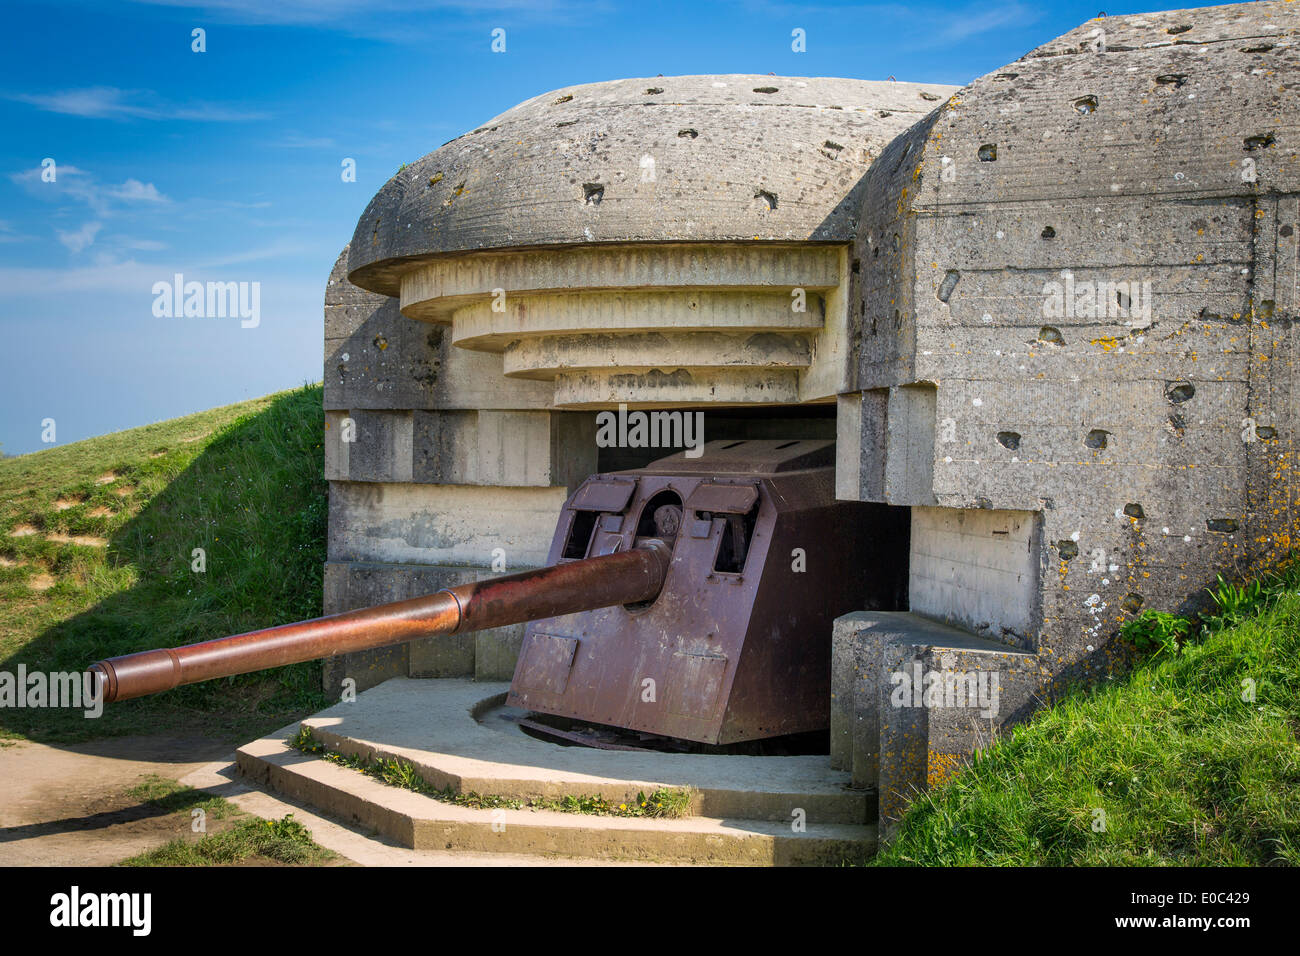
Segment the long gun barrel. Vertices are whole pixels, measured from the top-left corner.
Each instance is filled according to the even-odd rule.
[[[426,596],[240,634],[177,648],[154,649],[93,663],[89,669],[100,677],[104,702],[123,700],[169,690],[177,686],[430,637],[485,629],[612,606],[652,601],[662,589],[672,555],[667,545],[656,539],[643,539],[632,549],[452,587]]]

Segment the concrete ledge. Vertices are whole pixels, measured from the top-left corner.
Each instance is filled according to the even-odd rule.
[[[515,798],[597,795],[622,801],[664,786],[693,789],[692,816],[681,819],[622,818],[535,810],[474,810],[383,784],[356,771],[298,752],[287,745],[298,723],[239,749],[236,761],[243,775],[328,813],[369,828],[410,847],[606,858],[759,865],[826,864],[865,859],[875,850],[875,827],[864,822],[870,808],[867,796],[844,789],[845,775],[828,771],[823,757],[765,758],[632,753],[559,746],[531,738],[500,716],[505,685],[452,680],[427,681],[393,680],[360,695],[355,704],[340,704],[305,722],[327,746],[348,753],[409,759],[433,785]],[[795,808],[806,825],[799,831],[792,828]]]

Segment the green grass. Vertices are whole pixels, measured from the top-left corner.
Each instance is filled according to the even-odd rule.
[[[320,865],[345,862],[338,855],[317,845],[308,829],[289,814],[278,820],[268,820],[246,814],[230,802],[158,775],[148,775],[127,794],[164,813],[177,815],[176,828],[188,830],[195,808],[203,809],[207,821],[229,821],[230,825],[220,828],[218,832],[173,840],[158,848],[120,861],[119,866],[200,866],[250,864]]]
[[[80,671],[97,659],[155,647],[173,646],[320,615],[327,501],[323,471],[321,387],[309,386],[255,400],[0,461],[0,670]],[[64,742],[131,733],[196,732],[234,741],[270,730],[323,706],[319,664],[305,664],[182,688],[154,697],[108,705],[100,719],[84,719],[77,710],[0,709],[0,736]],[[194,548],[206,550],[206,573],[191,570]],[[101,539],[106,545],[52,540],[50,536]]]
[[[1213,594],[1217,610],[1197,622],[1147,614],[1125,633],[1153,653],[1123,680],[1076,692],[994,745],[948,783],[918,798],[904,815],[896,840],[875,859],[876,865],[1176,865],[1180,866],[1295,865],[1300,861],[1300,575],[1293,565],[1288,573],[1242,587],[1223,582]]]
[[[303,724],[289,742],[290,746],[302,752],[366,774],[387,784],[423,794],[443,802],[479,809],[526,809],[625,817],[677,818],[689,815],[691,798],[690,790],[661,788],[648,795],[640,792],[633,801],[614,803],[597,795],[565,795],[560,798],[523,800],[496,795],[457,791],[454,787],[437,788],[422,777],[414,764],[399,758],[380,758],[372,760],[331,750],[315,737],[311,727]]]
[[[174,840],[157,849],[124,860],[118,865],[131,867],[242,865],[254,863],[296,865],[317,865],[333,863],[338,859],[336,855],[314,843],[309,830],[287,813],[284,818],[274,821],[257,818],[242,820],[230,829],[191,841],[180,839]]]
[[[221,797],[211,795],[191,787],[183,786],[174,780],[155,774],[149,774],[139,784],[127,790],[127,795],[165,813],[190,813],[195,809],[202,809],[208,818],[222,820],[243,813],[235,805]]]

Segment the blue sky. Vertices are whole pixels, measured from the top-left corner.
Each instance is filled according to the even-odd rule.
[[[432,0],[223,0],[208,4],[150,2],[31,4],[8,8],[0,49],[0,346],[0,449],[11,455],[42,449],[42,421],[54,419],[58,444],[221,405],[321,378],[322,296],[329,269],[370,197],[398,168],[525,99],[562,86],[626,77],[712,73],[767,73],[964,84],[1099,13],[1099,3],[945,2],[868,4],[745,2],[436,2]],[[239,319],[156,317],[152,287],[178,273],[187,280],[261,283],[260,325],[245,329]],[[1110,15],[1160,9],[1166,4],[1107,5]],[[791,52],[791,30],[806,30],[807,53]],[[506,53],[490,51],[493,29],[506,30]],[[192,52],[191,30],[206,30],[206,53]],[[356,182],[341,181],[343,158],[356,161]],[[55,160],[56,181],[41,180],[45,158]]]

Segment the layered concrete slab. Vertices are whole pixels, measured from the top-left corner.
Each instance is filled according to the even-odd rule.
[[[852,235],[857,202],[847,199],[883,146],[953,92],[941,85],[749,75],[632,78],[566,88],[531,98],[403,169],[379,191],[358,222],[349,259],[349,277],[362,288],[394,296],[410,263],[468,251],[566,244],[656,241],[847,241]]]

